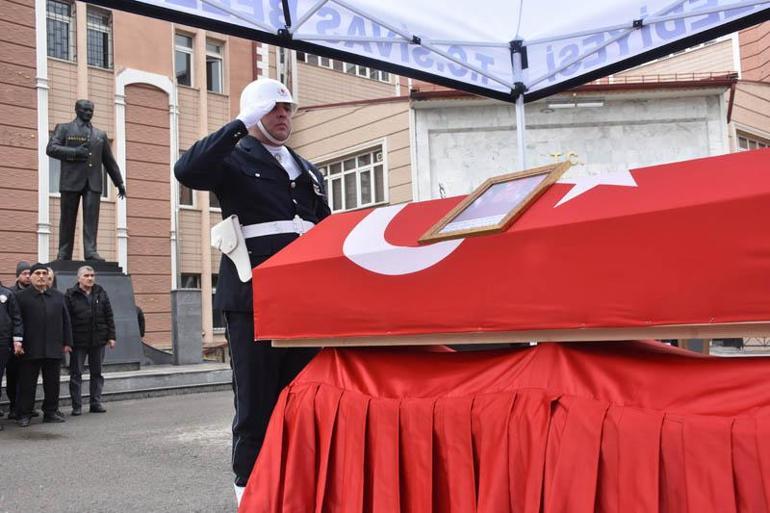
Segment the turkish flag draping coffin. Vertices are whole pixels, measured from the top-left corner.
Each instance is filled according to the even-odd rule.
[[[730,327],[722,335],[768,329],[770,317],[770,149],[637,169],[627,172],[556,183],[504,233],[419,245],[417,239],[463,198],[458,197],[333,215],[253,271],[255,326],[257,337],[289,345],[308,343],[425,343],[429,334],[466,337],[501,334],[512,340],[546,340],[617,339],[630,334],[651,336],[712,334],[707,328]],[[683,327],[696,327],[702,330],[676,332]]]

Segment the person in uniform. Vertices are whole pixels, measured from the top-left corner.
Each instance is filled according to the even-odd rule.
[[[22,341],[14,341],[14,353],[20,356],[18,394],[17,400],[18,422],[22,428],[29,425],[33,409],[38,376],[42,369],[44,395],[43,408],[43,422],[64,422],[64,417],[58,409],[60,385],[60,371],[63,354],[71,351],[72,338],[69,314],[66,307],[64,294],[47,286],[48,271],[45,265],[38,263],[31,267],[32,285],[16,296],[24,325],[24,336]]]
[[[103,261],[96,248],[99,213],[102,190],[102,165],[118,190],[119,199],[125,198],[126,193],[119,167],[114,159],[106,133],[91,124],[95,104],[88,100],[78,100],[75,105],[76,118],[68,123],[57,124],[46,148],[47,155],[61,161],[60,183],[59,188],[61,196],[60,207],[59,245],[57,260],[71,260],[72,256],[77,213],[81,197],[83,204],[83,238],[85,259]]]
[[[8,419],[18,420],[18,414],[16,406],[19,371],[19,359],[12,351],[6,363],[6,392],[9,402],[9,406]],[[16,268],[16,282],[11,289],[15,295],[29,287],[31,282],[30,273],[31,265],[26,261],[18,261]],[[38,416],[37,412],[33,411],[33,416]]]
[[[252,286],[250,282],[250,271],[331,213],[326,200],[323,178],[314,166],[285,145],[291,132],[293,114],[297,106],[287,88],[279,82],[271,79],[260,79],[246,86],[241,95],[240,112],[237,118],[210,135],[194,143],[175,164],[175,175],[182,184],[194,189],[213,191],[219,200],[224,224],[234,214],[245,243],[244,262],[233,254],[221,259],[218,285],[213,307],[224,313],[232,367],[235,408],[232,463],[235,476],[236,495],[239,500],[261,447],[269,419],[280,392],[318,351],[312,348],[274,348],[269,341],[254,341]]]
[[[13,291],[5,287],[0,284],[0,383],[2,383],[2,379],[5,367],[12,354],[14,341],[19,342],[23,341],[23,325],[21,315]],[[6,391],[10,399],[12,394],[8,393],[8,385],[6,385]],[[4,428],[0,425],[0,432]],[[15,401],[15,392],[13,395]]]

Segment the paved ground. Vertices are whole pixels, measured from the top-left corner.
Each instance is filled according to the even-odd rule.
[[[0,434],[0,513],[121,513],[131,511],[154,513],[235,512],[235,505],[229,461],[231,443],[229,425],[232,418],[232,392],[216,392],[106,403],[107,414],[89,414],[86,407],[81,417],[71,417],[69,407],[63,408],[67,421],[63,424],[41,424],[37,417],[29,428],[20,428],[6,418],[0,420],[5,429]]]

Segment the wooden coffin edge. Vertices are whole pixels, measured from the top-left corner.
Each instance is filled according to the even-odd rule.
[[[438,345],[465,344],[493,344],[519,342],[585,342],[653,339],[698,339],[760,337],[770,337],[770,321],[715,324],[697,324],[618,328],[600,328],[536,330],[497,332],[439,333],[432,334],[322,338],[272,339],[272,345],[276,347],[344,347]]]

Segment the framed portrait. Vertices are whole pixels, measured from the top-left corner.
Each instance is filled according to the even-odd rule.
[[[505,230],[570,167],[569,161],[494,177],[485,181],[424,234],[418,241],[424,243],[501,232]]]

